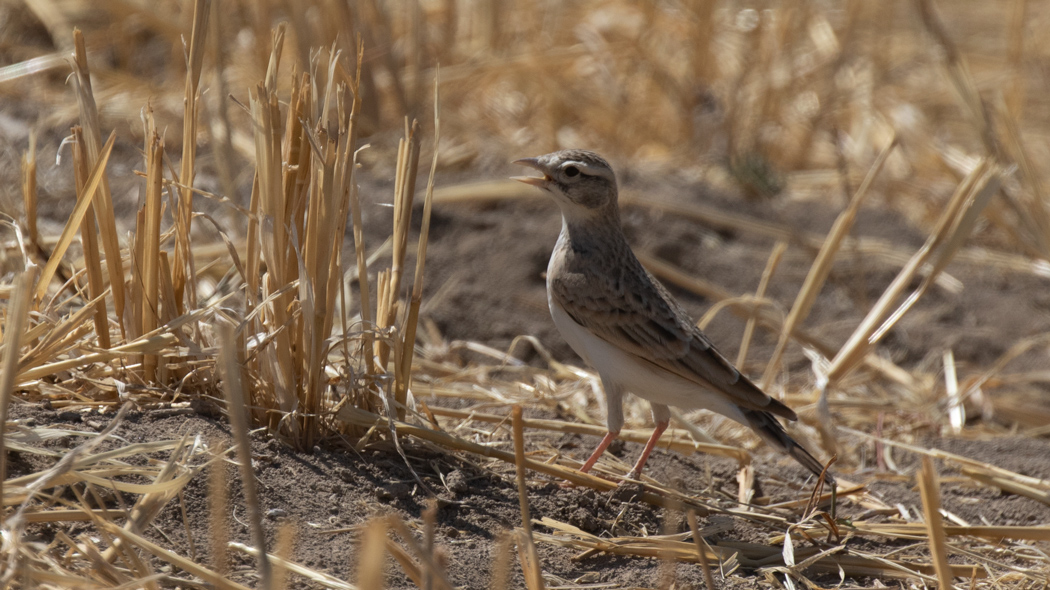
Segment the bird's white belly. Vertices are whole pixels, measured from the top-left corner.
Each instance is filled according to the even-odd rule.
[[[549,305],[553,321],[564,338],[575,351],[601,375],[603,381],[617,385],[630,392],[651,402],[686,409],[707,409],[724,415],[740,422],[744,419],[737,407],[726,399],[723,394],[710,391],[703,387],[641,359],[596,336],[573,320],[560,306],[549,300]]]

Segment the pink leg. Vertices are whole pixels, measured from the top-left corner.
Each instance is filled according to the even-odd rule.
[[[653,432],[637,462],[631,471],[627,476],[628,479],[637,479],[641,472],[649,456],[663,432],[667,429],[669,422],[665,420],[656,424]]]
[[[595,450],[579,471],[586,473],[590,470],[611,443],[618,436],[619,431],[614,432],[608,432],[603,438]]]

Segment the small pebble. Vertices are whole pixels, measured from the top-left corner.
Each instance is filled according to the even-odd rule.
[[[288,514],[286,510],[277,508],[266,511],[266,516],[271,519],[287,518]]]
[[[106,423],[102,421],[96,420],[85,420],[85,424],[90,428],[96,431],[101,431],[106,427]]]

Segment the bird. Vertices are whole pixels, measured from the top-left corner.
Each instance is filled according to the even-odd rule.
[[[573,350],[598,372],[607,402],[607,433],[580,469],[587,473],[619,434],[624,422],[622,399],[627,391],[649,401],[655,428],[627,479],[636,481],[657,442],[669,423],[669,406],[685,409],[707,409],[749,427],[767,443],[785,453],[832,486],[835,479],[816,458],[790,436],[777,419],[798,420],[793,409],[766,394],[727,360],[662,284],[638,261],[621,228],[616,177],[610,164],[597,153],[576,148],[518,160],[513,163],[537,170],[542,176],[517,176],[512,178],[548,192],[561,210],[562,226],[547,267],[546,278],[548,305],[555,326]]]

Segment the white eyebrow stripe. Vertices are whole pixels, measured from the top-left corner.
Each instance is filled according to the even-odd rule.
[[[606,178],[610,178],[610,171],[607,167],[593,166],[581,161],[571,161],[566,163],[566,165],[571,165],[576,167],[584,174],[590,176],[601,176]]]

